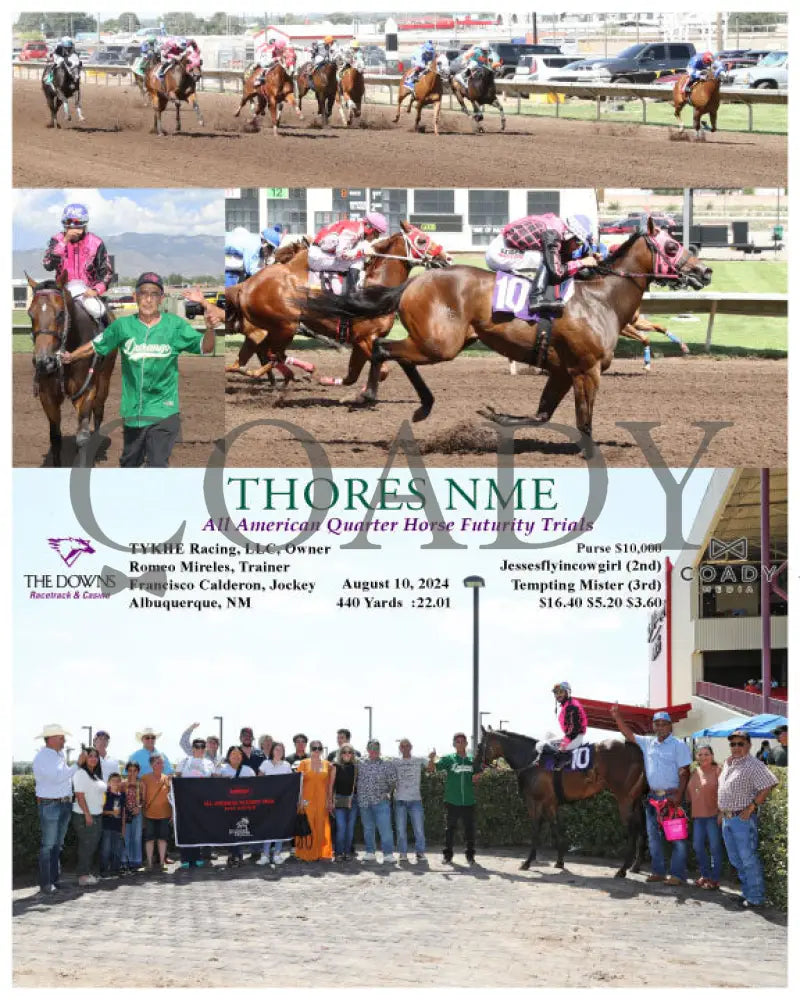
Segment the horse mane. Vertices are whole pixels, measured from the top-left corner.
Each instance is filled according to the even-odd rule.
[[[276,249],[273,255],[274,262],[281,264],[285,263],[292,259],[296,254],[305,249],[310,245],[308,238],[304,236],[297,240]]]
[[[525,741],[540,742],[535,738],[527,735],[504,729],[489,730],[488,732],[502,733],[506,737],[521,739]]]
[[[620,258],[625,255],[634,242],[644,235],[643,233],[636,231],[629,236],[623,243],[618,246],[611,252],[603,263],[608,264],[615,262]]]
[[[40,282],[37,281],[35,291],[53,290],[60,291],[62,290],[55,279],[46,279]]]

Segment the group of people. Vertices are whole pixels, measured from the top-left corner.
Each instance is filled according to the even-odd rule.
[[[182,778],[226,777],[251,778],[298,772],[303,778],[298,808],[306,814],[312,834],[293,849],[300,861],[332,860],[340,862],[354,860],[353,841],[356,818],[361,816],[366,848],[364,862],[376,861],[376,830],[385,863],[395,862],[395,839],[400,862],[409,859],[408,824],[410,820],[417,862],[425,862],[426,850],[421,785],[422,773],[446,772],[444,800],[446,815],[444,862],[452,862],[456,827],[463,825],[466,861],[475,862],[475,805],[473,763],[464,733],[454,734],[454,752],[438,759],[434,750],[427,758],[414,756],[411,740],[401,739],[397,758],[382,757],[379,740],[369,740],[365,757],[352,746],[350,729],[337,730],[337,749],[324,757],[322,743],[298,732],[293,739],[293,752],[287,756],[284,744],[265,733],[256,744],[252,727],[242,727],[239,742],[222,754],[218,735],[194,737],[195,722],[180,735],[180,746],[186,756],[174,765],[155,743],[163,735],[148,727],[135,735],[142,745],[128,757],[124,767],[109,752],[110,734],[99,729],[74,763],[68,763],[63,749],[69,730],[58,724],[46,725],[39,737],[45,742],[32,761],[40,826],[39,879],[41,894],[49,895],[60,889],[60,855],[70,820],[78,841],[78,884],[84,887],[97,881],[91,869],[98,854],[100,875],[115,875],[146,870],[167,871],[167,851],[172,807],[171,782],[174,774]],[[257,846],[257,865],[280,865],[286,858],[287,842],[269,841]],[[211,859],[211,848],[180,848],[181,868],[202,867]],[[242,864],[243,847],[229,847],[227,864],[232,867]],[[392,803],[396,826],[392,830]]]
[[[64,208],[61,218],[62,230],[51,238],[43,257],[44,270],[55,273],[57,283],[65,286],[77,308],[88,314],[97,329],[94,338],[72,351],[61,351],[61,362],[65,365],[96,355],[102,358],[116,350],[120,352],[122,371],[122,394],[120,410],[123,421],[123,449],[119,464],[123,467],[166,467],[180,431],[178,384],[178,358],[181,353],[214,354],[216,325],[224,322],[224,312],[205,298],[199,289],[186,290],[183,297],[202,306],[206,324],[205,332],[196,331],[183,317],[163,311],[164,281],[157,273],[149,271],[139,275],[135,287],[136,312],[111,321],[104,297],[113,278],[113,271],[104,241],[89,230],[89,212],[86,204],[72,203]]]

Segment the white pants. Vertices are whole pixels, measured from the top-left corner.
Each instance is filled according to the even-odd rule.
[[[582,733],[565,746],[564,750],[571,750],[583,745],[587,744],[589,741],[586,733]]]
[[[500,234],[491,241],[485,252],[485,258],[487,265],[491,270],[512,272],[529,271],[536,272],[542,263],[542,253],[536,250],[521,251],[505,247],[504,236]]]
[[[308,265],[310,270],[317,271],[332,271],[343,273],[353,268],[363,269],[363,260],[348,260],[325,251],[318,246],[312,244],[308,250]]]
[[[88,286],[83,282],[79,280],[73,280],[67,283],[67,290],[74,300],[78,300],[86,312],[95,319],[98,320],[106,315],[106,307],[102,299],[96,296],[85,295]]]

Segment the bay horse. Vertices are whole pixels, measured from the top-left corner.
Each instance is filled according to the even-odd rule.
[[[238,109],[233,117],[238,117],[244,104],[255,99],[257,103],[253,117],[248,124],[254,130],[258,130],[258,116],[265,116],[265,108],[269,108],[273,131],[273,135],[277,136],[285,102],[295,105],[294,89],[291,76],[279,61],[271,66],[265,75],[264,83],[258,87],[254,87],[253,81],[260,70],[255,70],[245,82],[245,90]]]
[[[595,452],[592,437],[593,412],[601,374],[611,365],[620,332],[631,321],[652,281],[675,287],[703,288],[710,283],[712,272],[665,231],[658,230],[650,218],[646,232],[633,234],[577,284],[561,316],[545,323],[517,319],[513,314],[492,312],[496,273],[472,266],[457,266],[416,276],[391,290],[368,286],[348,296],[325,294],[314,298],[308,308],[317,317],[370,318],[396,311],[409,335],[403,340],[374,340],[370,376],[361,402],[373,403],[377,400],[378,374],[382,361],[396,360],[416,390],[421,404],[413,415],[414,422],[428,418],[435,398],[423,379],[417,366],[452,360],[476,337],[507,359],[535,364],[549,373],[535,417],[517,417],[498,413],[490,406],[479,413],[502,426],[527,426],[547,423],[571,387],[574,393],[576,425],[582,436],[582,448],[587,458]],[[539,336],[539,326],[550,329]]]
[[[313,88],[317,102],[319,115],[322,119],[323,127],[327,126],[337,94],[337,69],[335,63],[330,61],[326,61],[316,67],[310,62],[305,64],[297,74],[297,117],[302,119],[302,98]]]
[[[465,99],[470,101],[473,109],[473,122],[477,132],[482,133],[486,131],[481,124],[484,118],[482,108],[487,105],[495,107],[499,112],[501,120],[501,131],[505,131],[506,119],[502,106],[497,96],[494,70],[488,66],[478,66],[471,74],[465,87],[455,76],[451,81],[451,89],[457,100],[463,113],[470,116],[465,104]]]
[[[693,109],[693,125],[697,139],[701,139],[701,118],[708,116],[710,123],[710,131],[715,132],[717,128],[717,116],[720,103],[720,77],[707,77],[696,82],[687,96],[685,87],[689,79],[689,74],[682,74],[674,84],[673,93],[674,114],[680,125],[680,131],[684,132],[684,124],[681,118],[681,112],[688,103]],[[709,127],[702,123],[703,128]]]
[[[434,134],[439,135],[439,120],[441,112],[441,103],[443,91],[443,81],[449,78],[449,72],[446,61],[443,56],[439,56],[429,64],[416,80],[412,90],[406,85],[413,73],[407,73],[400,85],[399,90],[397,111],[392,123],[398,123],[404,101],[409,100],[409,105],[406,111],[410,113],[416,101],[417,106],[417,114],[414,126],[415,131],[420,131],[420,120],[423,107],[431,105],[434,111],[433,125],[434,129]]]
[[[176,114],[176,133],[181,132],[180,103],[185,101],[191,105],[197,117],[198,124],[202,126],[204,122],[197,99],[196,88],[202,73],[202,59],[193,51],[187,51],[164,75],[163,81],[158,75],[158,65],[150,65],[145,72],[145,87],[154,112],[154,124],[151,132],[161,136],[166,135],[162,122],[162,115],[170,100],[174,101]]]
[[[636,744],[610,739],[594,744],[593,766],[586,770],[549,770],[532,762],[538,740],[520,734],[481,727],[481,738],[476,755],[476,769],[481,770],[502,757],[516,773],[519,791],[531,821],[531,849],[519,868],[527,871],[536,858],[541,823],[546,817],[555,828],[557,853],[556,868],[564,869],[564,858],[567,848],[559,812],[559,805],[583,801],[607,789],[616,799],[621,822],[627,833],[626,849],[622,864],[615,874],[616,878],[625,878],[628,870],[639,872],[644,831],[644,813],[642,798],[647,788],[642,751]]]
[[[308,251],[303,247],[284,265],[276,263],[260,271],[245,281],[226,289],[227,329],[246,333],[248,323],[258,330],[267,330],[269,335],[265,347],[280,361],[285,361],[285,353],[293,338],[300,331],[337,344],[340,331],[339,319],[315,315],[308,310],[315,297],[308,293]],[[429,236],[406,221],[401,221],[401,230],[371,244],[373,255],[365,267],[364,286],[382,289],[402,285],[414,266],[443,267],[449,266],[449,259],[440,245],[433,242]],[[341,381],[345,386],[354,384],[368,361],[375,342],[389,333],[394,322],[394,310],[367,319],[354,321],[349,328],[350,357],[347,376]],[[253,374],[258,378],[269,372],[267,365]],[[374,377],[382,376],[379,370]]]
[[[348,64],[343,70],[338,86],[338,98],[341,117],[344,124],[349,127],[355,119],[361,117],[361,108],[365,92],[364,74],[360,68]]]
[[[80,88],[81,64],[79,58],[73,54],[66,62],[62,62],[56,66],[46,66],[43,71],[41,81],[44,94],[51,117],[48,128],[62,128],[57,119],[58,112],[63,105],[66,120],[72,122],[69,104],[70,99],[74,97],[75,103],[76,115],[79,121],[85,121],[80,104]]]
[[[64,350],[73,351],[96,336],[97,329],[93,320],[84,310],[76,305],[66,286],[66,279],[37,282],[26,274],[33,296],[28,310],[33,343],[34,395],[38,395],[49,422],[50,450],[53,466],[60,467],[62,463],[61,407],[67,397],[73,404],[79,421],[76,439],[78,467],[84,465],[86,447],[90,438],[90,418],[94,416],[94,434],[100,429],[117,352],[113,351],[101,360],[97,355],[63,367],[60,356]]]

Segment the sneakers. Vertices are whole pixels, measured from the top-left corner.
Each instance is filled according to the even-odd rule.
[[[646,877],[645,881],[649,883],[661,882],[665,882],[665,876],[654,873]]]
[[[383,864],[396,864],[397,860],[396,856],[393,852],[389,854],[383,854]]]
[[[281,851],[274,851],[272,859],[275,865],[279,865],[283,864],[287,860],[285,855],[283,855]]]
[[[404,862],[408,861],[408,858],[407,853],[403,852],[398,855],[398,859],[400,862]]]
[[[452,854],[445,852],[442,856],[442,862],[445,864],[452,864]]]
[[[474,852],[465,852],[465,858],[468,864],[472,865],[476,863],[476,861]]]
[[[257,860],[256,864],[259,866],[265,866],[269,864],[270,860],[269,855],[265,853],[262,853],[261,857]]]
[[[679,886],[683,885],[683,880],[671,875],[664,879],[664,884],[670,886]]]
[[[90,875],[82,875],[78,877],[78,884],[81,886],[93,885],[97,883],[98,879],[94,875],[88,874]]]
[[[180,868],[184,870],[188,870],[191,866],[191,863],[188,861],[184,861],[180,863]]]
[[[56,893],[58,890],[56,886],[52,884],[44,888],[41,888],[37,894],[38,896],[46,897]]]
[[[200,868],[204,866],[206,862],[202,859],[198,860],[197,859],[194,863],[196,867]]]
[[[416,858],[417,862],[426,862],[427,858],[424,852],[417,852],[416,854]]]
[[[368,852],[363,855],[362,860],[365,863],[376,862],[376,856],[374,852]]]
[[[743,909],[759,911],[764,909],[766,905],[765,903],[756,903],[752,902],[742,897],[738,902],[738,906]]]
[[[334,862],[339,863],[343,863],[345,860],[345,855],[342,853],[337,853],[334,858]]]

